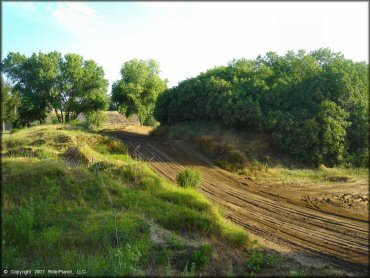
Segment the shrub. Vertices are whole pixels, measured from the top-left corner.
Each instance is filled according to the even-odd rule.
[[[82,130],[87,128],[87,123],[82,121],[78,119],[76,119],[72,120],[69,124],[71,129],[82,129]]]
[[[146,118],[143,123],[144,126],[150,126],[155,127],[159,125],[159,122],[154,119],[155,118],[151,116],[151,117]]]
[[[106,143],[109,153],[114,154],[127,154],[128,152],[127,146],[122,141],[109,138],[108,138],[106,142]]]
[[[97,111],[95,112],[90,112],[85,114],[86,118],[86,124],[87,128],[90,128],[99,127],[107,120],[107,116],[101,111]]]
[[[274,267],[275,263],[274,258],[270,255],[265,255],[258,251],[254,251],[247,260],[246,265],[248,272],[253,273],[257,273],[261,272],[264,268],[269,267]]]
[[[209,261],[211,260],[213,251],[212,246],[205,244],[206,245],[202,245],[196,252],[194,252],[190,260],[190,265],[195,265],[195,270],[199,270],[203,268],[208,265]]]
[[[177,177],[176,175],[176,180],[179,185],[183,187],[199,187],[202,181],[202,174],[200,170],[193,168],[185,168],[185,169],[178,173]]]

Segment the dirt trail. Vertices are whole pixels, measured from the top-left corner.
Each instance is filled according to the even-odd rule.
[[[129,131],[112,131],[108,133],[123,140],[128,144],[131,154],[148,161],[155,171],[175,182],[176,175],[183,167],[196,166],[203,171],[203,180],[201,191],[210,199],[225,209],[226,217],[242,226],[253,235],[270,243],[270,247],[279,251],[288,250],[288,255],[303,263],[309,262],[313,264],[325,263],[341,269],[346,273],[358,276],[368,275],[369,257],[369,221],[351,216],[344,216],[307,207],[288,199],[260,189],[257,183],[243,179],[217,167],[208,159],[200,153],[196,151],[184,141],[167,141],[154,138],[147,135],[137,133],[133,130]]]

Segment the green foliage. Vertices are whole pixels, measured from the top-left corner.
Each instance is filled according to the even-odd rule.
[[[196,273],[196,264],[194,263],[190,264],[188,262],[185,266],[185,267],[182,273],[182,276],[187,277],[194,277]]]
[[[2,121],[5,122],[9,122],[15,124],[17,124],[16,123],[18,119],[17,113],[17,109],[19,105],[19,94],[15,92],[12,91],[11,88],[10,84],[4,80],[2,76],[1,77],[1,103]]]
[[[90,128],[95,128],[99,127],[107,120],[107,116],[101,111],[93,111],[85,113],[86,120],[86,124],[87,128],[92,129]]]
[[[158,126],[159,123],[155,120],[153,116],[149,116],[151,117],[146,118],[143,123],[144,126],[150,126],[154,127]]]
[[[265,268],[270,268],[275,266],[275,261],[273,256],[264,254],[258,251],[254,251],[250,256],[247,261],[246,264],[247,272],[251,274],[255,274],[259,273]]]
[[[349,115],[345,110],[341,108],[332,101],[325,101],[321,103],[318,114],[319,123],[321,127],[321,149],[320,154],[321,156],[319,162],[324,163],[329,166],[339,165],[344,159],[346,135],[346,129],[350,126],[350,122],[346,121]]]
[[[12,52],[3,60],[4,68],[4,72],[11,81],[13,86],[14,91],[19,92],[20,103],[18,108],[19,120],[21,125],[30,125],[34,120],[44,124],[48,113],[54,109],[59,122],[69,122],[77,117],[79,113],[84,113],[101,110],[107,108],[107,98],[106,94],[108,82],[104,77],[104,70],[92,60],[85,60],[80,55],[74,54],[67,54],[63,56],[61,53],[55,51],[47,54],[40,52],[38,54],[34,53],[29,57],[16,53]]]
[[[199,270],[207,266],[210,261],[212,257],[213,250],[212,246],[205,244],[192,254],[190,261],[189,260],[190,265],[195,265],[195,270]]]
[[[202,174],[200,170],[199,169],[191,168],[185,168],[185,169],[179,172],[176,177],[176,180],[179,185],[183,187],[191,187],[196,188],[194,187],[199,187],[202,181]]]
[[[134,114],[138,115],[141,125],[145,122],[148,123],[152,121],[154,107],[157,98],[166,88],[167,80],[162,80],[159,75],[159,64],[154,60],[143,61],[143,60],[134,59],[124,63],[121,69],[121,79],[115,82],[112,86],[112,102],[117,106],[119,111],[128,117]]]
[[[284,56],[280,56],[273,52],[268,52],[264,57],[259,56],[254,60],[241,59],[232,61],[228,66],[221,66],[179,83],[179,85],[167,90],[158,97],[154,112],[155,117],[163,126],[183,122],[218,122],[229,128],[233,127],[240,130],[261,130],[272,135],[275,144],[294,158],[311,165],[325,164],[330,166],[341,165],[366,166],[368,162],[368,64],[345,59],[340,53],[334,53],[327,49],[320,49],[309,53],[301,50],[296,53],[290,51]]]

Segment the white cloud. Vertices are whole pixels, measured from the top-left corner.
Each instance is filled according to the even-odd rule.
[[[94,59],[102,65],[110,82],[119,78],[119,69],[124,62],[135,57],[142,59],[154,58],[160,62],[163,77],[170,79],[170,85],[176,85],[178,81],[194,76],[212,67],[225,64],[234,58],[254,58],[258,55],[273,51],[284,54],[289,50],[305,49],[309,51],[322,47],[329,47],[336,51],[341,51],[349,58],[356,60],[367,60],[367,48],[368,32],[366,3],[262,3],[242,2],[186,3],[180,2],[172,3],[155,2],[151,3],[134,3],[139,9],[130,9],[130,15],[135,19],[134,23],[124,18],[109,18],[117,29],[109,28],[110,32],[93,22],[99,16],[85,5],[60,13],[72,19],[71,29],[78,25],[83,29],[94,28],[106,30],[89,43],[89,49],[81,47],[82,54]],[[127,11],[127,6],[121,5],[122,11]]]
[[[64,3],[57,3],[56,7],[53,10],[49,5],[49,10],[52,9],[51,13],[52,17],[56,19],[57,23],[63,28],[68,31],[76,35],[81,36],[90,36],[95,34],[103,28],[110,25],[105,17],[97,12],[96,10],[88,6],[87,4],[79,2],[66,2]]]

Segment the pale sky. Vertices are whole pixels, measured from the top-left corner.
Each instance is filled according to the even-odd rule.
[[[245,58],[252,59],[269,51],[274,51],[282,55],[289,50],[297,51],[303,49],[310,51],[326,46],[337,52],[342,52],[346,58],[368,62],[368,1],[361,2],[197,2],[45,2],[3,2],[2,58],[10,52],[19,52],[28,56],[35,52],[48,52],[56,50],[64,53],[77,53],[88,59],[93,59],[103,67],[110,84],[120,78],[120,68],[124,62],[134,58],[145,59],[153,58],[160,63],[162,78],[167,78],[171,87],[180,81],[194,76],[216,66],[225,65],[233,59]]]

